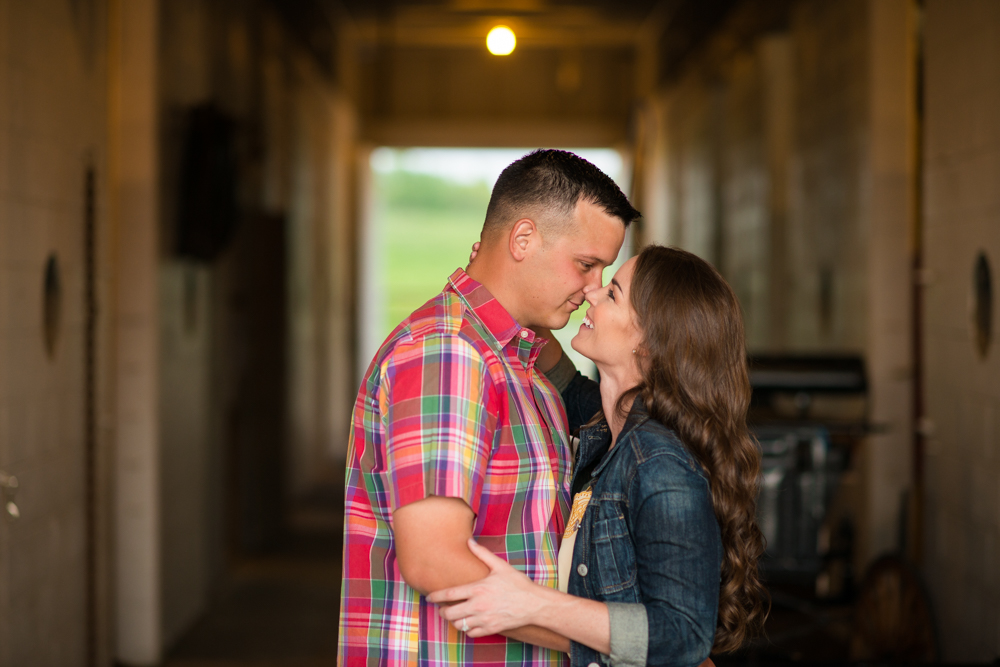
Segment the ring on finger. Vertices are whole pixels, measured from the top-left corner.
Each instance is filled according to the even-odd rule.
[[[467,618],[463,618],[462,625],[462,632],[464,633],[468,633],[469,629],[470,629],[467,623]]]

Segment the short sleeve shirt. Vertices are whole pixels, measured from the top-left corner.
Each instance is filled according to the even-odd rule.
[[[463,499],[475,512],[474,538],[539,584],[554,588],[558,586],[557,553],[569,507],[570,460],[565,412],[558,392],[533,365],[544,341],[520,326],[483,286],[458,269],[442,292],[407,318],[386,340],[368,368],[355,404],[347,461],[343,576],[339,640],[340,665],[565,665],[564,654],[498,636],[469,638],[438,616],[437,608],[403,581],[395,556],[392,511],[432,495]]]

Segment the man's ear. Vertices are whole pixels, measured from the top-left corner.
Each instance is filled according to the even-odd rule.
[[[532,220],[528,218],[522,218],[514,223],[509,234],[509,251],[512,257],[517,261],[522,261],[527,257],[531,248],[540,241],[539,233],[536,223]]]

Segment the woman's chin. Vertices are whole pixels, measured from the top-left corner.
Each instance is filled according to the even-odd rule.
[[[587,351],[587,346],[585,342],[581,340],[583,336],[582,332],[577,334],[572,338],[570,342],[570,346],[577,352],[581,354],[589,359],[590,358]]]

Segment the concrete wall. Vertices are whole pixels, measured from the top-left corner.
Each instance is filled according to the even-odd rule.
[[[798,350],[837,350],[860,353],[866,347],[866,235],[869,221],[864,217],[864,199],[867,195],[868,84],[870,63],[867,2],[859,0],[835,3],[803,2],[795,7],[792,25],[794,76],[794,137],[789,177],[789,268],[788,299],[790,348]]]
[[[748,345],[752,352],[853,353],[865,356],[870,378],[869,418],[879,425],[879,434],[867,439],[861,453],[858,478],[847,477],[860,508],[856,566],[863,567],[877,554],[897,548],[900,499],[909,482],[910,424],[910,270],[914,156],[912,149],[914,110],[912,10],[906,0],[829,2],[806,0],[791,4],[785,30],[738,36],[739,25],[725,25],[691,58],[677,80],[659,92],[657,105],[663,109],[662,135],[667,215],[650,220],[649,238],[661,238],[692,251],[716,264],[734,287],[746,314]]]
[[[92,631],[98,661],[109,660],[110,558],[114,392],[114,231],[108,220],[107,92],[108,40],[105,3],[0,3],[2,37],[0,175],[3,270],[0,316],[4,350],[1,363],[0,468],[19,476],[22,485],[17,497],[23,516],[17,523],[0,522],[0,664],[79,664],[87,658],[88,633]],[[98,308],[92,331],[96,338],[89,391],[85,379],[86,355],[85,172],[93,172],[94,296]],[[44,263],[51,254],[59,260],[61,283],[60,328],[52,356],[47,355],[42,339],[42,279]],[[93,506],[86,502],[88,467],[93,475]],[[94,414],[89,435],[85,414],[88,390]],[[94,583],[93,597],[87,596],[88,569]],[[88,549],[95,560],[87,566]]]
[[[284,520],[286,473],[300,493],[337,477],[336,457],[344,452],[354,379],[352,346],[354,123],[353,105],[323,69],[315,67],[265,3],[115,0],[12,2],[0,1],[0,470],[18,476],[21,520],[0,519],[0,665],[81,665],[91,651],[98,664],[157,664],[168,646],[201,614],[224,573],[227,555],[264,544],[232,536],[248,524],[277,536]],[[210,100],[238,121],[241,204],[247,218],[229,250],[211,263],[179,258],[174,252],[184,111]],[[310,298],[290,311],[285,307],[288,266],[286,230],[306,254]],[[47,351],[43,326],[43,272],[50,256],[59,262],[60,301],[54,346]],[[309,322],[308,345],[298,348],[292,394],[285,381],[286,330],[293,316]],[[93,174],[94,273],[87,278],[86,174]],[[289,437],[284,404],[303,410],[311,429],[307,438]],[[87,284],[95,289],[94,319],[87,320]],[[88,381],[87,321],[95,344]],[[239,466],[248,461],[252,469],[241,478]]]
[[[183,141],[179,140],[186,108],[211,100],[211,63],[209,41],[215,31],[205,3],[194,0],[163,3],[159,10],[158,71],[159,156],[158,265],[159,465],[161,554],[160,558],[162,646],[170,646],[207,606],[212,578],[210,552],[220,548],[220,536],[209,531],[213,510],[208,491],[220,481],[221,471],[212,470],[212,451],[220,445],[211,439],[211,352],[210,283],[213,271],[201,263],[172,257]]]
[[[324,70],[297,46],[280,21],[263,4],[183,0],[161,6],[160,102],[162,131],[160,302],[162,555],[164,645],[169,646],[204,610],[223,573],[226,558],[272,546],[284,531],[289,495],[305,495],[319,485],[339,481],[347,432],[347,416],[354,379],[350,346],[352,249],[350,188],[354,124],[350,104]],[[182,137],[186,110],[209,102],[236,122],[241,221],[228,246],[211,262],[174,258]]]
[[[1000,477],[1000,355],[997,348],[997,279],[1000,260],[1000,119],[1000,5],[989,0],[929,1],[926,8],[925,200],[924,254],[927,271],[924,320],[926,409],[931,431],[927,444],[925,573],[936,605],[946,659],[958,662],[989,661],[1000,655],[1000,501],[997,481]],[[993,342],[985,357],[977,352],[972,324],[973,266],[978,253],[984,253],[991,265],[993,280]]]
[[[353,194],[350,187],[354,166],[352,136],[353,122],[345,101],[335,90],[323,84],[316,69],[303,58],[292,63],[289,91],[293,101],[293,134],[289,137],[292,167],[288,206],[290,336],[288,343],[289,364],[290,455],[287,481],[292,495],[303,495],[322,483],[340,482],[344,463],[335,457],[345,455],[350,415],[342,407],[351,403],[347,396],[356,390],[350,343],[352,295],[352,262]]]
[[[87,652],[87,537],[85,401],[85,172],[90,166],[96,175],[98,256],[106,259],[109,241],[103,219],[105,183],[105,29],[101,18],[103,3],[72,3],[47,0],[29,3],[0,1],[0,470],[16,475],[21,485],[16,497],[22,516],[17,522],[0,513],[0,665],[79,665]],[[47,351],[43,329],[43,285],[46,262],[51,255],[59,261],[61,291],[58,334],[51,354]],[[104,473],[109,441],[107,374],[102,369],[96,387],[96,461]],[[109,289],[106,272],[97,281],[100,300],[106,303]],[[102,531],[106,529],[106,493],[98,495]],[[99,350],[99,363],[107,363],[106,348]],[[106,332],[108,319],[101,318],[100,332]]]

